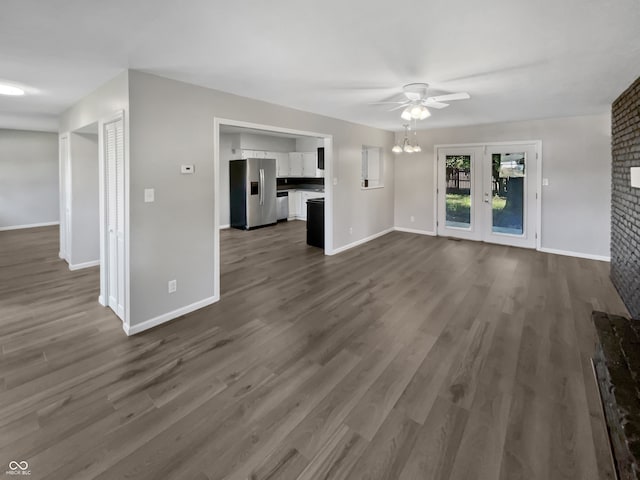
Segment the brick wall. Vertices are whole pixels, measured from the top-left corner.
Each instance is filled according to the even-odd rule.
[[[611,253],[611,278],[633,318],[640,318],[640,188],[631,188],[630,183],[630,167],[640,167],[640,77],[627,90],[615,100],[612,106],[612,198]]]

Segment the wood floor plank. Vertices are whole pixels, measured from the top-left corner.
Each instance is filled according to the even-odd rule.
[[[595,337],[589,314],[595,308],[625,315],[625,309],[610,281],[606,263],[502,246],[394,232],[332,257],[305,243],[305,222],[294,221],[255,231],[221,230],[221,302],[130,338],[123,333],[120,319],[98,304],[99,267],[73,271],[58,256],[59,231],[56,227],[0,232],[0,460],[28,461],[33,478],[46,479],[284,479],[447,479],[614,479],[605,431],[589,360]]]

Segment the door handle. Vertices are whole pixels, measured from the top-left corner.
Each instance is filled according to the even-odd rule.
[[[259,201],[260,205],[264,205],[264,169],[260,169],[259,172],[259,194],[260,192]]]

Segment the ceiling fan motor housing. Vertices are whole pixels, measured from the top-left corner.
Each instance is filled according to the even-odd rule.
[[[422,99],[426,98],[427,93],[428,85],[427,83],[412,83],[404,86],[403,91],[406,97],[411,101],[418,101]]]

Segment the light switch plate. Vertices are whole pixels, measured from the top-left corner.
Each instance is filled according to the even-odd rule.
[[[543,186],[549,186],[549,179],[547,178],[543,178],[542,183]]]
[[[155,190],[152,188],[147,188],[145,189],[144,190],[144,199],[145,203],[149,203],[154,202],[155,198]]]
[[[630,181],[631,187],[640,188],[640,167],[631,167],[630,170]]]
[[[195,169],[194,165],[181,165],[181,173],[184,174],[193,174],[195,171]]]

